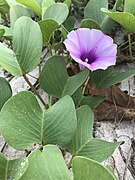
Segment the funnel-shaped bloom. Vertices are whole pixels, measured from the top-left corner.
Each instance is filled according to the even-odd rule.
[[[92,71],[99,69],[106,69],[108,66],[115,65],[116,61],[117,45],[113,43],[113,39],[110,37],[104,34],[99,30],[93,29],[91,30],[87,28],[81,28],[79,29],[74,31],[74,30],[69,33],[66,40],[65,39],[64,43],[67,49],[70,53],[71,57],[78,63],[79,63],[80,67],[86,67],[90,69]]]

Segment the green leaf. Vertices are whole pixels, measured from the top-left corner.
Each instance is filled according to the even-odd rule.
[[[19,93],[11,98],[10,99],[3,107],[0,113],[0,125],[1,123],[0,129],[8,143],[14,148],[22,150],[30,146],[35,143],[41,143],[42,140],[41,135],[41,129],[42,119],[43,113],[37,101],[35,96],[30,92],[25,91],[20,93]]]
[[[78,109],[77,110],[77,127],[76,134],[68,145],[67,147],[70,152],[73,156],[84,156],[91,159],[101,162],[105,160],[109,157],[111,156],[114,151],[121,143],[122,142],[117,142],[113,143],[97,139],[94,139],[92,135],[93,133],[93,122],[94,116],[92,110],[88,107],[90,106],[83,106]]]
[[[28,164],[27,158],[22,158],[11,160],[7,159],[1,152],[0,155],[0,179],[3,180],[8,180],[10,179],[19,180],[22,175],[23,175],[27,168]]]
[[[72,31],[70,30],[74,29],[75,24],[76,20],[74,16],[69,16],[63,24],[63,25],[68,31]]]
[[[6,37],[11,37],[13,32],[12,33],[12,29],[7,27],[3,25],[0,25],[0,30],[3,29],[4,31],[4,32],[3,36]]]
[[[3,16],[4,15],[7,13],[8,13],[9,9],[9,7],[6,1],[1,1],[0,6],[0,12]]]
[[[58,144],[64,147],[65,146],[68,144],[74,135],[76,130],[77,125],[76,112],[74,104],[72,98],[68,96],[65,96],[44,113],[44,117],[43,122],[44,120],[43,127],[44,127],[43,132],[43,143],[46,144],[50,144],[48,143],[54,144]],[[71,125],[72,123],[72,127]]]
[[[133,0],[125,0],[124,7],[124,11],[127,12],[128,12],[134,15],[135,17],[135,1]]]
[[[84,2],[84,0],[72,0],[72,2],[76,5],[74,6],[80,7],[84,7],[85,6],[87,2]]]
[[[19,76],[22,75],[22,72],[19,65],[15,55],[13,51],[12,50],[8,48],[4,45],[1,43],[0,44],[0,53],[1,51],[0,56],[0,66],[2,66],[2,67],[13,75],[15,76]]]
[[[92,111],[89,107],[90,106],[83,106],[78,109],[77,110],[77,128],[76,133],[74,137],[68,145],[68,150],[70,150],[70,151],[73,155],[77,155],[76,154],[80,148],[84,146],[85,142],[88,142],[93,136],[93,125],[94,115]]]
[[[67,81],[63,90],[62,96],[66,95],[70,95],[70,96],[84,83],[89,74],[89,70],[88,69],[84,69],[86,70],[82,71],[79,73],[73,76],[69,77],[68,77]]]
[[[103,89],[118,83],[130,77],[131,76],[135,75],[135,70],[130,70],[120,71],[120,70],[118,71],[112,68],[108,68],[107,70],[98,70],[90,73],[91,80],[95,83],[97,87]]]
[[[4,29],[0,29],[0,38],[3,37],[3,36],[5,32],[5,30]]]
[[[83,105],[87,105],[91,108],[93,109],[97,107],[105,98],[106,97],[100,96],[83,96],[81,88],[79,88],[72,96],[73,99],[76,106],[76,108]]]
[[[1,109],[5,103],[12,95],[12,91],[9,82],[8,84],[8,80],[7,82],[4,78],[0,77],[0,111]]]
[[[42,15],[42,11],[40,6],[39,5],[36,1],[37,0],[15,0],[18,2],[30,8],[36,13],[40,16]]]
[[[46,11],[49,6],[55,3],[55,1],[53,0],[43,0],[42,3],[42,19],[43,19],[45,11]]]
[[[83,96],[83,97],[80,102],[80,106],[84,105],[88,105],[89,106],[93,109],[97,107],[105,98],[106,97],[100,96]]]
[[[10,7],[18,5],[24,6],[20,4],[21,3],[16,2],[16,0],[6,0],[6,1]]]
[[[62,3],[56,3],[51,5],[47,8],[47,9],[44,14],[43,19],[52,19],[54,20],[60,25],[65,21],[68,15],[69,11],[67,5]]]
[[[22,16],[32,17],[31,16],[31,11],[28,9],[20,5],[14,5],[10,7],[10,21],[12,29],[14,25],[16,21],[16,20]]]
[[[72,1],[70,0],[65,0],[66,1],[62,2],[68,6],[68,8],[70,8]]]
[[[105,141],[103,140],[93,138],[87,142],[86,141],[83,147],[80,147],[79,151],[75,154],[81,156],[84,156],[91,159],[95,160],[99,162],[101,162],[109,158],[114,152],[117,147],[118,149],[118,146],[120,146],[122,142],[113,142],[115,143]]]
[[[1,123],[0,129],[4,137],[9,144],[16,149],[23,150],[29,147],[35,143],[42,144],[46,144],[50,143],[54,144],[58,144],[64,147],[70,141],[74,134],[76,129],[76,113],[73,101],[68,95],[64,97],[50,108],[43,113],[37,101],[35,96],[29,92],[26,91],[19,93],[11,98],[8,102],[6,102],[2,109],[0,113],[0,125]],[[72,128],[71,126],[72,123]]]
[[[43,38],[43,43],[48,45],[50,43],[50,39],[52,36],[54,32],[58,27],[59,26],[57,22],[52,19],[45,19],[47,20],[43,20],[39,22],[39,23],[41,30]]]
[[[42,34],[39,26],[38,23],[34,22],[34,21],[27,17],[20,17],[15,23],[14,27],[13,36],[13,48],[15,53],[17,57],[18,62],[24,74],[29,72],[33,70],[38,64],[40,62],[40,58],[42,49]]]
[[[90,18],[88,19],[92,20],[96,21],[92,23],[96,25],[95,22],[99,25],[103,32],[108,33],[110,33],[111,30],[114,26],[114,21],[111,20],[113,19],[111,19],[105,14],[101,11],[101,8],[108,8],[108,0],[101,0],[103,1],[95,0],[91,0],[91,2],[90,0],[85,8],[84,13],[85,20],[86,18]]]
[[[63,57],[61,56],[52,56],[54,57],[50,57],[45,64],[45,66],[43,68],[41,74],[40,72],[39,82],[42,88],[48,93],[54,96],[54,97],[58,97],[58,98],[62,97],[62,93],[68,78],[68,74],[67,74],[65,61]]]
[[[73,93],[72,98],[75,104],[76,108],[78,108],[83,97],[82,90],[81,86],[80,88],[79,88]]]
[[[135,31],[135,15],[134,17],[131,13],[125,12],[112,12],[104,8],[100,9],[111,18],[115,21],[122,25],[125,29],[127,31],[130,33],[134,33]]]
[[[45,64],[39,78],[39,82],[41,86],[47,93],[52,95],[55,97],[60,98],[65,95],[69,95],[71,96],[85,81],[89,74],[89,72],[87,69],[81,72],[74,76],[70,77],[69,77],[67,73],[65,61],[63,57],[61,56],[53,56],[49,58]]]
[[[6,3],[6,1],[4,0],[0,0],[0,5],[2,5]]]
[[[38,3],[41,7],[42,5],[43,0],[36,0],[37,4]]]
[[[101,30],[100,26],[95,20],[91,19],[85,19],[81,21],[81,26],[79,27],[83,28],[96,29],[97,29]]]
[[[75,157],[73,160],[73,166],[74,180],[98,180],[96,179],[101,180],[117,180],[117,179],[114,174],[105,167],[98,163],[98,162],[82,157]]]
[[[28,158],[29,162],[28,169],[20,180],[44,180],[42,179],[51,180],[72,180],[72,177],[66,165],[60,150],[55,146],[53,145],[46,145],[48,146],[44,146],[44,148],[42,152],[39,150],[35,150]]]
[[[101,10],[101,8],[108,8],[108,0],[99,0],[101,1],[97,0],[90,0],[85,8],[84,12],[84,16],[85,18],[89,18],[96,21],[98,24],[102,24],[101,23],[106,17],[106,16]]]

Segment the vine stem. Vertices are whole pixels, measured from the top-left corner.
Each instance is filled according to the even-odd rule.
[[[128,37],[129,47],[129,51],[131,59],[132,60],[133,60],[132,49],[131,39],[131,35],[132,34],[128,33]]]
[[[32,90],[35,94],[40,100],[44,106],[45,108],[46,110],[48,106],[44,101],[40,95],[35,88],[31,83],[25,74],[24,76],[23,74],[23,77],[27,83],[31,88]]]
[[[52,105],[53,98],[51,94],[49,100],[49,107],[53,106]]]
[[[51,45],[49,43],[48,48],[51,55],[52,56],[53,55]]]
[[[86,81],[83,88],[82,93],[83,95],[85,92],[85,90],[89,81],[90,77],[89,76],[86,80]]]

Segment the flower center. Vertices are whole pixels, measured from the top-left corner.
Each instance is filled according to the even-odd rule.
[[[95,57],[96,58],[94,54],[94,53],[91,52],[87,54],[83,54],[81,57],[82,61],[87,63],[90,64],[95,61]]]
[[[89,61],[87,57],[85,60],[85,62],[88,62]]]

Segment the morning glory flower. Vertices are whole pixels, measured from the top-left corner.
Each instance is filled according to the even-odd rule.
[[[67,38],[64,42],[65,45],[67,49],[70,53],[70,55],[78,64],[79,62],[80,67],[86,67],[92,71],[99,69],[103,69],[104,71],[108,67],[116,64],[116,57],[117,49],[117,45],[113,43],[113,39],[109,36],[105,35],[102,31],[94,29],[83,28],[79,28],[81,29],[71,31],[67,36]]]

